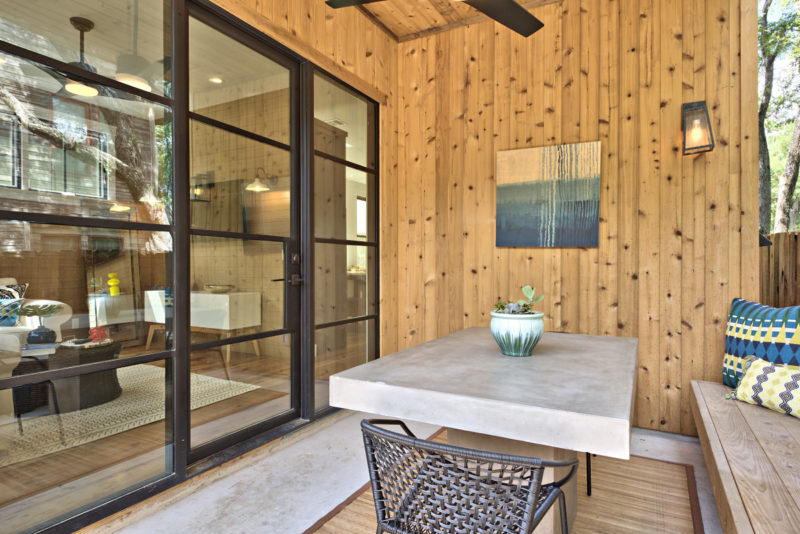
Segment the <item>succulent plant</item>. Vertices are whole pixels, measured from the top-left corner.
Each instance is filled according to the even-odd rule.
[[[543,295],[535,296],[535,288],[533,288],[529,285],[527,285],[522,288],[524,299],[521,299],[515,302],[510,300],[507,302],[500,300],[495,304],[495,311],[510,314],[532,314],[537,312],[533,309],[533,305],[539,302],[544,298]]]

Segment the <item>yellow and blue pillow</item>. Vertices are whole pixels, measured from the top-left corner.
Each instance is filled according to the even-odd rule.
[[[14,299],[6,299],[0,300],[0,326],[15,326],[18,318],[18,313],[24,299],[20,298]]]
[[[800,318],[800,306],[776,308],[737,298],[732,301],[726,329],[725,342],[725,354],[723,364],[723,383],[735,389],[743,374],[746,357],[752,355],[761,360],[778,364],[800,366],[800,330],[797,325]]]

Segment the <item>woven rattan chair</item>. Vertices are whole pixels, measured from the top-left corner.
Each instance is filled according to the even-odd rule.
[[[408,534],[482,533],[501,534],[530,534],[554,503],[559,502],[562,532],[567,534],[568,530],[564,493],[560,488],[576,474],[577,460],[557,461],[499,454],[436,443],[416,438],[402,421],[374,419],[361,422],[378,522],[377,533]],[[542,485],[544,469],[570,466],[569,474],[557,482]],[[399,425],[407,435],[381,428],[375,425]]]

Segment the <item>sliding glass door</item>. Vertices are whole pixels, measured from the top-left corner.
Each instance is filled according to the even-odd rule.
[[[296,172],[296,110],[297,65],[241,33],[210,18],[189,20],[190,198],[191,224],[190,262],[191,400],[191,447],[199,457],[239,439],[236,433],[264,430],[298,416],[299,296],[301,287],[291,280],[299,274],[299,220]]]
[[[171,7],[160,0],[138,0],[123,11],[121,2],[99,2],[86,9],[86,2],[0,2],[0,310],[0,531],[13,532],[40,530],[170,476],[175,472],[172,396],[175,371],[171,344],[145,346],[144,307],[147,288],[171,295],[174,289],[172,129],[174,123],[170,53],[172,48]],[[143,73],[117,60],[126,56],[150,57]],[[162,317],[160,335],[171,340],[175,324],[170,310]],[[136,18],[145,13],[146,24],[137,25]]]
[[[367,362],[377,357],[378,300],[377,289],[377,160],[376,143],[377,105],[340,83],[321,73],[316,73],[313,84],[314,101],[313,218],[314,280],[314,405],[317,412],[328,408],[328,379],[332,374]]]
[[[205,0],[36,1],[22,8],[19,2],[0,0],[0,483],[0,523],[3,531],[76,530],[329,412],[327,381],[332,374],[378,357],[378,301],[378,105]]]

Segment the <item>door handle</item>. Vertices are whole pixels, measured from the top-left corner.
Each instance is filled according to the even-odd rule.
[[[305,282],[299,274],[292,274],[288,282],[289,285],[296,286],[302,285]]]

